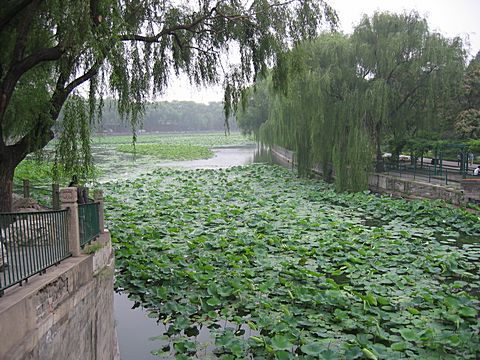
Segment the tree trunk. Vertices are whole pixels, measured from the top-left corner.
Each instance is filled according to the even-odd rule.
[[[385,171],[384,161],[381,150],[381,143],[380,145],[381,139],[380,133],[381,129],[381,123],[377,123],[375,127],[375,133],[376,153],[376,161],[375,172],[380,173]]]
[[[15,169],[21,161],[25,158],[28,153],[26,146],[21,146],[24,144],[18,144],[14,146],[4,146],[0,154],[0,213],[7,212],[12,212],[12,206],[13,180]]]
[[[13,181],[13,177],[15,168],[17,164],[6,159],[0,159],[0,213],[8,212],[12,212],[12,203]]]

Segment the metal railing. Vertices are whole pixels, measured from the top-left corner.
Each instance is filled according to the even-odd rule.
[[[441,169],[437,168],[433,165],[423,164],[423,166],[416,164],[405,164],[400,163],[396,164],[385,164],[385,169],[388,173],[392,173],[398,177],[407,176],[415,179],[424,180],[435,183],[448,185],[450,183],[459,183],[462,179],[469,178],[474,178],[473,174],[468,173],[466,174],[457,168],[449,166],[445,166]]]
[[[92,202],[94,203],[78,204],[79,229],[80,241],[80,246],[82,247],[89,243],[96,238],[100,234],[99,209],[99,202]]]
[[[56,210],[60,210],[59,189],[60,189],[59,184],[55,183],[48,185],[34,185],[28,180],[23,180],[21,184],[15,182],[13,186],[13,191],[17,194],[21,194],[24,199],[31,199],[43,207],[47,207]]]
[[[62,260],[70,256],[68,233],[68,209],[63,210],[21,213],[8,213],[0,214],[0,296],[3,295],[4,290],[16,284],[22,285],[23,281],[28,281],[29,277],[39,273],[44,273],[47,268],[57,264]]]

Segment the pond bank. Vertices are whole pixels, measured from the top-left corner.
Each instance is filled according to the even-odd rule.
[[[468,202],[480,201],[480,193],[469,192],[468,197],[459,186],[448,186],[431,183],[410,177],[398,177],[381,173],[372,173],[369,178],[369,189],[374,192],[379,193],[387,193],[397,197],[401,197],[411,199],[419,199],[419,198],[436,200],[440,199],[457,206],[463,206]],[[292,151],[278,147],[271,148],[272,156],[283,165],[293,167],[294,165],[294,154]],[[321,176],[321,169],[318,165],[313,167],[313,171]]]

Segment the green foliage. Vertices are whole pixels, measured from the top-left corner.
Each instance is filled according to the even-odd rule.
[[[0,42],[2,46],[0,57],[0,193],[0,211],[9,211],[11,206],[11,189],[7,186],[13,177],[14,169],[28,154],[42,149],[54,138],[58,129],[64,135],[59,142],[57,159],[65,171],[86,178],[92,173],[85,114],[92,123],[100,119],[105,94],[114,95],[120,116],[130,124],[134,134],[140,127],[146,101],[150,96],[164,93],[171,77],[184,73],[193,86],[225,83],[225,109],[226,119],[238,100],[238,94],[278,59],[285,50],[304,39],[314,37],[320,29],[320,24],[336,25],[337,15],[325,1],[307,0],[295,0],[282,3],[266,0],[251,2],[201,0],[197,2],[148,0],[139,2],[106,0],[84,1],[66,1],[6,1],[0,9]],[[78,100],[72,98],[71,109],[64,108],[65,118],[60,125],[60,114],[67,98],[81,86],[88,91],[88,101],[78,114],[70,110],[81,108]],[[232,47],[239,49],[241,65],[229,64],[224,57]]]
[[[242,96],[242,107],[237,110],[236,117],[236,122],[241,129],[243,134],[253,135],[256,140],[258,141],[260,137],[259,132],[262,124],[267,121],[269,112],[269,102],[268,87],[270,82],[268,78],[267,79],[257,82],[257,84],[245,90]]]
[[[159,170],[136,181],[107,183],[107,216],[116,251],[116,286],[166,324],[170,346],[163,357],[191,358],[202,346],[195,337],[197,328],[208,327],[213,340],[211,346],[217,356],[227,358],[303,359],[318,358],[450,358],[474,359],[480,346],[478,315],[480,308],[479,294],[480,222],[477,216],[436,201],[408,201],[375,196],[367,193],[337,193],[326,183],[299,178],[286,169],[265,164],[221,170]]]
[[[478,140],[471,140],[467,142],[468,145],[470,150],[477,153],[480,153],[480,139]]]
[[[118,111],[136,127],[144,110],[143,103],[150,92],[163,93],[171,75],[184,72],[194,85],[217,83],[220,79],[220,53],[234,43],[240,44],[243,67],[234,69],[238,86],[264,70],[271,59],[291,43],[316,34],[321,22],[336,24],[336,14],[326,3],[313,1],[291,2],[281,6],[266,1],[251,7],[239,2],[214,4],[203,2],[194,4],[187,2],[180,3],[149,1],[133,6],[108,0],[95,2],[65,3],[56,1],[36,6],[28,6],[17,12],[13,11],[13,5],[3,7],[0,16],[3,21],[0,36],[4,49],[0,58],[3,70],[9,71],[12,60],[17,61],[15,46],[25,46],[25,55],[39,55],[46,47],[52,54],[43,65],[21,73],[17,89],[7,112],[11,117],[2,119],[3,128],[10,129],[13,124],[23,124],[22,133],[30,129],[38,114],[49,116],[49,101],[53,100],[52,91],[70,91],[85,81],[92,80],[90,96],[102,95],[107,89],[118,96]],[[23,121],[16,121],[22,109],[29,112]],[[28,24],[17,33],[16,28],[23,19]],[[53,47],[62,43],[62,53],[57,53]],[[29,97],[29,107],[24,106],[26,93]],[[19,43],[25,35],[26,43]]]
[[[353,63],[353,49],[346,37],[340,34],[325,34],[315,40],[296,47],[286,60],[288,69],[291,69],[287,95],[277,94],[272,102],[269,120],[260,128],[260,140],[268,144],[284,146],[295,151],[299,173],[303,175],[308,174],[313,163],[319,162],[327,179],[335,175],[335,183],[338,190],[361,190],[367,187],[367,174],[371,167],[371,153],[366,131],[362,118],[366,106],[357,99],[362,85],[358,80]]]
[[[447,127],[451,133],[453,110],[449,107],[458,94],[458,85],[463,75],[465,53],[458,39],[450,40],[429,31],[426,20],[414,12],[409,14],[376,13],[370,18],[365,16],[355,29],[353,35],[348,37],[341,34],[324,34],[313,40],[298,45],[285,56],[273,72],[272,81],[274,89],[285,89],[270,96],[268,121],[260,127],[260,140],[269,145],[279,145],[293,150],[297,157],[296,162],[301,175],[308,174],[313,163],[319,163],[327,180],[335,176],[336,189],[356,191],[367,188],[368,173],[372,170],[372,160],[376,156],[376,170],[383,171],[382,147],[386,144],[393,146],[392,153],[400,154],[407,141],[416,136],[423,137],[427,134],[440,137]],[[238,124],[248,128],[248,124]]]
[[[471,139],[480,138],[480,109],[475,109],[471,108],[460,112],[456,119],[455,126],[456,131],[462,138]]]
[[[15,184],[21,184],[22,180],[29,180],[33,184],[41,185],[50,184],[56,180],[54,174],[55,172],[54,163],[49,161],[43,160],[37,160],[25,159],[16,167],[15,172],[14,180]],[[58,184],[66,185],[70,182],[71,178],[68,174],[59,173],[57,177]]]
[[[60,171],[70,178],[75,175],[82,184],[94,176],[94,168],[93,159],[91,151],[91,141],[90,137],[91,125],[86,102],[81,96],[71,96],[65,105],[62,121],[60,122],[59,137],[55,143],[55,163],[57,168],[54,173],[56,179]]]
[[[175,101],[169,102],[163,101],[161,102],[149,102],[145,104],[145,111],[140,128],[148,132],[161,131],[159,132],[202,131],[221,131],[225,129],[225,118],[223,110],[223,105],[219,102],[204,104],[188,101]],[[102,112],[102,120],[98,127],[105,133],[112,132],[116,133],[121,132],[131,132],[131,125],[127,122],[123,121],[118,114],[118,110],[115,101],[110,99],[106,99],[104,108]],[[237,130],[234,125],[231,130]]]
[[[463,110],[457,116],[455,124],[455,129],[462,139],[474,139],[480,137],[480,58],[480,51],[476,57],[470,62],[461,85],[461,100],[463,104]]]
[[[32,160],[25,160],[20,163],[15,170],[14,183],[20,184],[24,180],[28,180],[33,183],[39,184],[43,184],[47,183],[52,182],[53,176],[53,171],[52,164],[47,162]]]
[[[163,160],[184,160],[207,159],[213,156],[213,152],[205,146],[184,145],[180,144],[175,145],[173,144],[138,144],[135,146],[126,144],[117,146],[116,150],[121,152],[134,153],[140,155],[150,155]]]
[[[103,245],[100,243],[93,243],[95,244],[90,244],[84,247],[86,248],[83,249],[83,253],[88,254],[93,254],[95,253],[102,248],[103,248]]]

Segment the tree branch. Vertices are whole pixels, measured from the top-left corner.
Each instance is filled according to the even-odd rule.
[[[250,19],[250,16],[242,15],[238,14],[232,15],[228,15],[218,12],[217,8],[213,7],[206,15],[199,17],[190,23],[178,25],[162,29],[159,33],[152,35],[128,34],[121,35],[120,38],[121,41],[138,41],[148,43],[155,43],[159,41],[162,36],[169,35],[175,36],[176,32],[183,30],[198,34],[202,32],[208,32],[209,28],[202,31],[194,31],[201,23],[206,23],[207,20],[222,19],[233,21],[242,20],[246,20]],[[217,13],[217,15],[213,16],[213,13]]]
[[[69,94],[77,87],[90,79],[97,74],[100,67],[100,63],[95,63],[87,72],[72,81],[65,87],[63,85],[68,75],[64,73],[60,74],[57,83],[56,89],[50,100],[51,108],[49,115],[50,122],[40,115],[39,114],[37,124],[28,132],[15,144],[10,147],[15,151],[28,153],[42,148],[47,145],[54,135],[51,129],[61,110]],[[32,139],[38,140],[32,142]]]
[[[419,81],[418,82],[416,86],[407,93],[399,104],[390,112],[390,116],[394,116],[396,112],[401,109],[404,104],[409,100],[409,98],[415,94],[417,90],[423,86],[423,81],[426,80],[431,73],[437,69],[433,67],[426,71],[425,73],[425,77]]]
[[[16,85],[21,76],[37,65],[45,61],[58,60],[62,55],[64,51],[61,45],[55,46],[57,47],[43,49],[23,59],[23,60],[12,65],[8,71],[3,81],[0,85],[0,119],[3,119],[3,117]]]
[[[30,30],[35,11],[39,4],[39,0],[33,0],[26,10],[24,15],[19,22],[16,29],[17,33],[17,38],[14,49],[11,63],[12,65],[16,62],[20,62],[22,60],[27,42],[28,38],[28,34]]]
[[[67,95],[71,93],[71,91],[85,82],[89,80],[98,73],[99,67],[100,69],[101,64],[100,62],[96,62],[90,69],[81,76],[75,79],[71,82],[65,87],[65,91],[67,92]]]
[[[16,15],[22,11],[26,7],[32,3],[38,0],[24,0],[20,2],[19,2],[15,5],[14,5],[9,9],[6,12],[2,18],[0,18],[0,31],[2,31],[4,27],[5,27],[14,19]],[[1,6],[6,7],[6,4]]]

